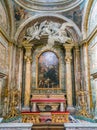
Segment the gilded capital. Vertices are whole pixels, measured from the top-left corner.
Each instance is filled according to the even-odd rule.
[[[73,47],[73,45],[71,44],[65,44],[63,45],[66,51],[66,52],[70,52]]]
[[[8,42],[8,46],[12,46],[13,44],[13,42]]]
[[[27,62],[31,62],[32,61],[32,57],[30,56],[26,56],[25,54],[24,58],[26,61]]]
[[[22,42],[23,46],[27,46],[29,44],[28,40],[25,40]]]
[[[72,58],[72,56],[66,56],[65,59],[66,62],[71,62]]]

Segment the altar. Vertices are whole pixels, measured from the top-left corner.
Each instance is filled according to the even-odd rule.
[[[66,100],[63,94],[56,95],[50,94],[52,95],[45,95],[41,94],[43,95],[33,95],[33,97],[31,99],[32,111],[35,111],[33,112],[38,111],[42,112],[45,111],[65,111],[66,107]]]
[[[51,94],[47,95],[43,94],[37,95],[39,94],[35,94],[33,95],[32,96],[32,97],[30,101],[31,105],[32,105],[30,109],[32,111],[23,111],[21,112],[22,116],[22,122],[32,123],[37,124],[46,123],[50,123],[61,124],[65,122],[69,122],[69,112],[66,111],[66,100],[63,94],[59,94],[55,95],[56,94]]]

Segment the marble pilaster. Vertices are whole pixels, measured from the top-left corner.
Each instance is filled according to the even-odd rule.
[[[13,43],[9,42],[9,44],[8,44],[8,60],[9,62],[8,62],[9,74],[8,74],[8,87],[10,86],[10,88],[12,87],[12,83],[11,82],[12,81],[12,59],[13,59],[12,56],[13,55]],[[8,88],[8,89],[10,89]]]
[[[84,65],[83,72],[84,70],[83,74],[84,80],[83,78],[84,83],[83,86],[86,91],[89,92],[87,98],[87,107],[90,109],[92,109],[93,106],[92,101],[91,89],[90,80],[90,76],[89,63],[88,50],[88,43],[86,43],[83,45],[83,49],[84,57],[83,56]]]
[[[96,100],[95,113],[95,118],[97,121],[97,79],[96,77],[95,81],[96,93]]]
[[[66,51],[65,61],[66,63],[66,85],[67,97],[67,101],[68,107],[72,107],[73,103],[72,105],[72,78],[71,67],[71,63],[72,57],[71,50],[73,47],[72,43],[71,45],[69,44],[64,44],[64,47]]]
[[[1,97],[2,85],[2,81],[0,77],[0,116],[2,111],[1,102]]]
[[[15,87],[16,87],[16,70],[15,72],[16,66],[15,67],[16,63],[16,47],[17,46],[13,45],[13,49],[12,58],[13,59],[12,62],[12,82],[11,80],[12,84],[12,88]]]
[[[18,89],[21,94],[22,88],[21,89],[22,86],[22,71],[23,57],[23,50],[20,46],[19,51],[19,65],[18,78]],[[20,99],[19,108],[21,111],[21,101]],[[20,98],[21,100],[21,96],[20,94]]]
[[[74,59],[74,63],[75,77],[75,85],[76,95],[77,93],[80,89],[81,85],[80,87],[81,83],[81,79],[80,72],[80,53],[79,46],[75,46]],[[78,97],[76,97],[76,103],[78,106]]]
[[[14,80],[12,79],[12,66],[13,66],[13,43],[11,42],[8,43],[8,84],[7,85],[8,85],[8,90],[10,90],[12,88],[12,80]],[[9,106],[10,102],[9,102],[9,96],[7,97],[8,106]],[[6,99],[5,99],[6,100]],[[9,108],[8,108],[9,109]],[[9,111],[9,110],[8,110]]]
[[[25,57],[24,57],[26,62],[26,66],[25,75],[25,94],[24,105],[25,107],[29,107],[30,95],[30,91],[31,87],[30,89],[31,85],[31,65],[32,59],[31,55],[32,51],[32,47],[30,44],[29,46],[25,46],[26,54],[25,52]]]

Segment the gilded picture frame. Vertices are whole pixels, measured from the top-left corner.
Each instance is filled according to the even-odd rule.
[[[59,66],[60,66],[59,62],[59,58],[55,52],[48,50],[46,51],[45,51],[39,54],[37,58],[37,79],[36,83],[37,85],[37,89],[60,89],[60,77]]]

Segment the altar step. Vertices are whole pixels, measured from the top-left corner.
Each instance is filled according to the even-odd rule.
[[[64,130],[64,124],[34,124],[32,130]]]

